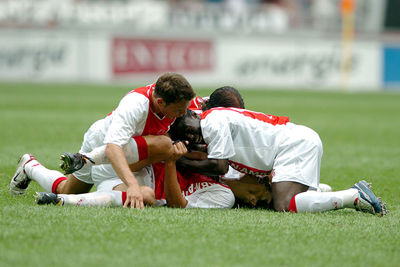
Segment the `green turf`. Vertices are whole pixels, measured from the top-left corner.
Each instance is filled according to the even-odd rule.
[[[360,93],[354,94],[307,91],[242,91],[247,108],[272,114],[289,116],[291,121],[311,127],[319,133],[324,145],[324,153],[320,181],[330,184],[336,190],[347,188],[362,178],[372,182],[376,194],[382,196],[392,213],[382,219],[348,209],[317,214],[300,214],[278,213],[262,210],[233,209],[229,210],[183,210],[163,208],[153,208],[142,211],[117,208],[47,207],[34,205],[32,194],[41,188],[33,182],[23,197],[11,197],[8,192],[8,183],[15,170],[18,157],[25,152],[33,153],[42,163],[50,168],[57,168],[59,155],[64,151],[75,151],[79,149],[83,135],[92,122],[103,117],[115,107],[129,88],[124,86],[44,85],[40,84],[0,84],[0,248],[0,266],[231,266],[400,266],[399,180],[400,166],[400,94],[388,93]],[[211,90],[198,90],[199,95],[208,95]]]

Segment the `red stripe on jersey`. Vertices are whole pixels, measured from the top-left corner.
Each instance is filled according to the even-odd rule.
[[[67,178],[65,177],[60,177],[56,179],[53,183],[52,187],[52,191],[55,195],[57,193],[56,191],[59,184],[63,181],[67,180]]]
[[[280,125],[285,124],[290,121],[288,117],[280,116],[276,116],[248,110],[244,109],[236,108],[232,108],[216,107],[218,108],[214,108],[202,113],[201,118],[201,119],[205,119],[210,113],[216,110],[227,110],[239,113],[247,117],[261,121],[274,125]]]
[[[163,135],[168,132],[170,126],[175,120],[175,118],[171,119],[170,119],[166,117],[160,118],[151,111],[151,98],[153,91],[155,87],[155,82],[154,84],[146,85],[148,86],[138,88],[133,90],[128,93],[129,94],[133,93],[133,92],[141,94],[146,97],[149,101],[149,110],[148,115],[146,119],[146,123],[143,131],[141,135],[143,136],[148,135]],[[108,115],[112,115],[112,112],[109,114]]]
[[[202,110],[202,105],[204,102],[203,98],[202,98],[198,96],[192,99],[188,108],[189,109],[193,111],[200,110]]]
[[[254,176],[265,176],[270,174],[271,172],[271,170],[261,170],[251,167],[248,166],[241,163],[233,162],[235,161],[228,160],[230,166],[236,170],[242,173],[248,174]]]
[[[208,176],[190,172],[181,172],[177,171],[177,176],[179,185],[183,195],[187,196],[202,188],[208,187],[213,184],[218,184],[227,188],[230,188],[225,185],[220,183]],[[152,165],[153,169],[155,178],[155,198],[158,200],[165,199],[164,187],[165,163],[156,163]]]
[[[130,94],[134,92],[141,94],[145,96],[149,99],[151,95],[152,90],[155,88],[155,83],[153,84],[151,84],[144,87],[137,88],[133,90],[132,90],[126,94],[126,95]],[[115,109],[107,115],[108,116],[110,116],[115,110]]]
[[[126,94],[130,94],[134,92],[141,94],[147,97],[148,98],[150,98],[153,90],[154,90],[156,84],[154,83],[149,85],[148,85],[144,87],[137,88],[133,90]]]
[[[148,146],[146,141],[144,137],[140,136],[136,136],[132,138],[135,140],[135,141],[137,145],[139,157],[139,161],[141,161],[147,158],[148,158]]]
[[[169,119],[165,116],[161,119],[156,115],[152,112],[151,105],[151,98],[153,91],[155,87],[155,84],[153,84],[145,87],[139,88],[134,90],[134,92],[139,93],[143,95],[149,99],[149,110],[144,129],[142,133],[143,136],[148,135],[163,135],[167,132],[168,132],[170,125],[176,120],[174,119]]]

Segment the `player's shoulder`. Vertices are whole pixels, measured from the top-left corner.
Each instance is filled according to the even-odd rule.
[[[155,87],[155,83],[154,83],[146,86],[137,88],[133,90],[132,90],[125,95],[128,96],[132,94],[137,94],[147,97],[145,98],[150,98],[153,91]]]
[[[146,86],[137,88],[127,93],[123,98],[123,100],[130,102],[147,104],[150,101],[151,97],[154,87],[155,84],[153,84]]]
[[[226,117],[226,114],[229,113],[241,110],[242,109],[231,107],[216,107],[203,112],[201,116],[201,119],[205,119],[208,117]]]

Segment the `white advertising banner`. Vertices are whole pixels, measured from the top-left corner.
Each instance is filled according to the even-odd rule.
[[[277,87],[301,88],[339,88],[348,87],[354,90],[377,90],[380,86],[380,77],[381,63],[379,43],[353,43],[352,48],[352,57],[349,65],[348,72],[343,72],[341,67],[342,49],[340,42],[292,40],[266,40],[262,41],[252,40],[233,40],[219,39],[217,49],[217,65],[214,75],[218,80],[243,86],[266,88]]]
[[[81,34],[80,32],[46,31],[5,31],[0,33],[0,79],[5,81],[48,82],[110,82],[110,75],[109,36],[105,34]]]
[[[4,80],[32,81],[61,80],[76,80],[79,76],[78,59],[81,52],[78,39],[59,34],[41,34],[37,32],[30,33],[24,31],[14,34],[2,34],[0,45],[0,78]]]
[[[318,90],[346,88],[352,91],[360,90],[365,91],[379,90],[381,86],[381,51],[379,42],[355,42],[351,47],[352,57],[346,73],[341,70],[342,47],[340,41],[324,41],[288,38],[276,39],[250,37],[242,38],[225,36],[210,38],[157,38],[153,36],[143,37],[111,35],[107,33],[89,33],[62,31],[22,31],[8,31],[0,32],[0,80],[33,82],[38,81],[63,82],[120,82],[138,84],[153,82],[163,72],[172,71],[182,73],[196,87],[204,86],[215,87],[226,85],[236,86],[242,90],[249,88],[270,89],[288,88],[295,89],[314,89]]]

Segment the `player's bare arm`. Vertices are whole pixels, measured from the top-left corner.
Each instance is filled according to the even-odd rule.
[[[123,151],[121,147],[117,145],[110,143],[106,145],[106,154],[112,165],[116,173],[127,186],[127,197],[125,202],[124,207],[130,206],[132,208],[143,209],[144,207],[143,197],[139,187],[139,185],[136,179],[131,171],[129,167]]]
[[[195,160],[191,160],[184,157],[183,157],[176,162],[178,166],[183,168],[190,169],[194,172],[206,175],[212,176],[216,176],[225,174],[228,170],[229,165],[227,159],[215,159]]]
[[[187,152],[186,146],[182,142],[178,142],[173,145],[173,154],[165,163],[165,173],[164,186],[165,196],[167,203],[167,207],[180,208],[185,208],[188,202],[182,195],[182,192],[178,181],[175,161]]]

